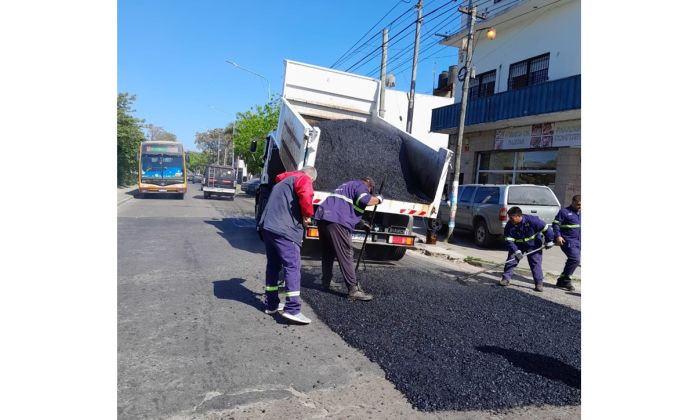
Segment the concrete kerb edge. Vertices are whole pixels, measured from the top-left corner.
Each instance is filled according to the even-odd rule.
[[[120,190],[128,190],[123,192],[121,197],[118,197],[118,201],[117,204],[118,206],[134,198],[134,195],[128,193],[137,190],[137,186],[135,185],[131,185],[133,186],[122,187],[118,186],[118,193],[120,193]]]
[[[444,258],[450,261],[455,261],[455,262],[468,264],[476,267],[480,267],[498,265],[499,263],[492,261],[484,260],[479,258],[469,259],[469,256],[465,257],[457,254],[444,251],[441,251],[439,247],[428,249],[425,243],[417,243],[414,249],[423,254],[429,256],[436,256]],[[529,268],[522,268],[516,267],[515,273],[523,276],[527,276],[531,275]],[[545,279],[555,280],[559,277],[559,273],[545,272]],[[571,281],[580,283],[581,279],[576,277],[571,277]]]

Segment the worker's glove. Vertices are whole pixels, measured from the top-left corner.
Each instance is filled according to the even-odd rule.
[[[375,196],[379,201],[378,204],[381,204],[384,200],[383,196],[379,194]]]
[[[358,227],[368,233],[371,231],[371,227],[368,223],[363,220],[359,223]]]
[[[523,258],[523,254],[522,251],[518,250],[512,255],[517,259],[515,260],[519,261]]]
[[[545,243],[545,249],[549,249],[555,246],[554,242],[552,241]]]

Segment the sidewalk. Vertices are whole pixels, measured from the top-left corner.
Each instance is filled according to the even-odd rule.
[[[134,198],[135,195],[138,190],[136,185],[131,185],[133,186],[119,187],[117,189],[117,206],[118,206]]]
[[[439,234],[436,245],[425,244],[425,229],[418,220],[413,232],[417,236],[416,251],[431,256],[441,257],[453,261],[473,266],[474,272],[487,267],[501,263],[501,267],[494,268],[493,272],[502,271],[502,263],[506,261],[507,253],[504,245],[495,245],[487,249],[477,247],[473,242],[471,234],[456,230],[449,244],[444,242],[445,234]],[[559,247],[555,247],[548,250],[544,250],[542,266],[546,281],[555,283],[565,263],[566,257]],[[526,258],[515,268],[517,273],[529,278],[532,276]],[[580,285],[581,277],[581,267],[577,267],[572,278],[576,285]]]

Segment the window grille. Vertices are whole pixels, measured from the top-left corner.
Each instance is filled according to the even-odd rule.
[[[542,55],[518,62],[511,65],[509,70],[508,89],[509,90],[517,89],[546,82],[548,78],[549,53]]]
[[[493,71],[486,72],[476,76],[474,79],[470,79],[470,88],[469,92],[470,98],[474,98],[490,96],[494,94],[495,92],[496,70],[491,70]]]

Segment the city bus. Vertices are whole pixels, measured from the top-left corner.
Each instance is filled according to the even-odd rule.
[[[138,176],[138,187],[141,197],[147,194],[172,194],[182,200],[187,189],[186,164],[186,156],[182,143],[164,141],[143,141],[140,146],[138,160],[139,167]]]

